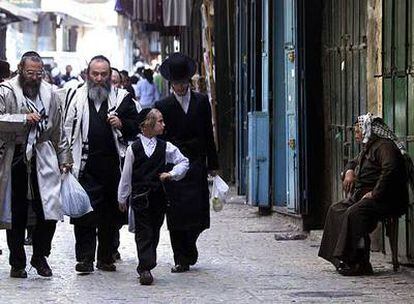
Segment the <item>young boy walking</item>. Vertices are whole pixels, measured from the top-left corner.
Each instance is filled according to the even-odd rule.
[[[142,133],[138,135],[138,139],[127,149],[122,173],[118,190],[119,209],[124,212],[128,209],[127,202],[130,195],[130,204],[135,216],[135,238],[139,261],[137,269],[141,285],[151,285],[153,281],[151,271],[156,265],[156,250],[159,240],[160,231],[166,210],[166,200],[162,183],[169,180],[179,180],[184,177],[189,167],[189,160],[183,156],[177,147],[170,143],[155,137],[162,134],[165,126],[161,112],[156,109],[143,109],[139,114],[139,122]],[[175,164],[171,171],[166,172],[166,163]]]

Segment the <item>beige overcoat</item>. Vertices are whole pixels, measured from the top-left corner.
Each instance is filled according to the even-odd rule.
[[[61,108],[59,99],[50,84],[42,81],[39,94],[48,117],[48,122],[47,127],[38,139],[34,148],[36,152],[36,165],[39,188],[45,219],[50,220],[63,220],[63,215],[60,198],[61,176],[59,166],[62,164],[68,164],[73,162],[68,143],[64,134],[61,116]],[[16,77],[0,84],[0,228],[10,228],[12,223],[11,218],[11,167],[15,146],[17,144],[25,144],[31,127],[26,122],[26,114],[30,113],[26,105],[24,96],[17,77]]]

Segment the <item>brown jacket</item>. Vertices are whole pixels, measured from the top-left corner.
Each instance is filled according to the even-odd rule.
[[[407,207],[408,201],[407,170],[404,158],[397,146],[391,140],[382,138],[374,137],[364,146],[362,150],[356,158],[348,163],[345,170],[354,169],[356,174],[355,188],[352,196],[359,196],[358,194],[362,192],[372,191],[373,199],[380,202],[386,202],[395,205],[395,211],[399,214],[404,213]]]

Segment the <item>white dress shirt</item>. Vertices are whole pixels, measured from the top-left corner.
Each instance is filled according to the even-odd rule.
[[[181,106],[184,112],[186,113],[188,112],[191,95],[191,91],[189,87],[185,95],[184,96],[180,96],[178,95],[174,92],[175,97]]]
[[[171,175],[171,179],[177,181],[183,178],[189,168],[189,161],[180,151],[176,146],[167,141],[166,144],[166,163],[170,163],[175,164],[171,171],[167,172]],[[135,160],[133,151],[130,145],[127,149],[122,173],[118,189],[118,202],[125,204],[129,195],[131,194],[132,186],[132,182],[133,164]],[[145,154],[149,157],[154,153],[156,147],[157,141],[155,137],[151,138],[147,138],[141,134],[138,134],[143,146]]]
[[[99,110],[103,102],[104,101],[93,100],[94,105],[97,112],[99,112]]]

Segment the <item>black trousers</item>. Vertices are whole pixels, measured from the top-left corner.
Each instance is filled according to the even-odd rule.
[[[135,223],[135,239],[137,250],[139,263],[137,269],[139,271],[155,269],[156,263],[156,251],[159,241],[160,233],[160,229],[163,223],[166,209],[164,194],[156,192],[149,195],[149,204],[147,208],[134,209]]]
[[[45,257],[49,256],[51,249],[51,244],[56,228],[56,221],[52,220],[45,220],[43,209],[40,196],[36,172],[35,155],[32,159],[31,178],[32,192],[33,200],[29,201],[27,199],[28,182],[27,167],[23,159],[22,153],[17,145],[13,162],[11,176],[12,195],[11,198],[12,224],[11,229],[7,229],[7,243],[10,251],[9,262],[12,267],[19,269],[25,268],[26,264],[26,256],[24,247],[25,231],[27,223],[28,209],[30,203],[36,216],[36,223],[33,229],[32,241],[34,257]]]
[[[121,224],[116,224],[116,230],[114,236],[113,242],[113,246],[112,253],[115,254],[119,252],[118,250],[120,245],[120,229],[121,229],[123,225]]]
[[[97,225],[82,225],[74,224],[74,231],[76,242],[75,246],[76,258],[77,262],[93,262],[95,259],[95,254],[97,254],[97,260],[101,262],[110,264],[114,262],[113,257],[113,246],[115,235],[118,230],[115,224],[110,222],[106,223],[99,220]]]
[[[198,238],[202,231],[203,230],[170,230],[170,238],[173,251],[175,264],[186,265],[193,265],[197,262],[198,256],[198,252],[196,244]]]

